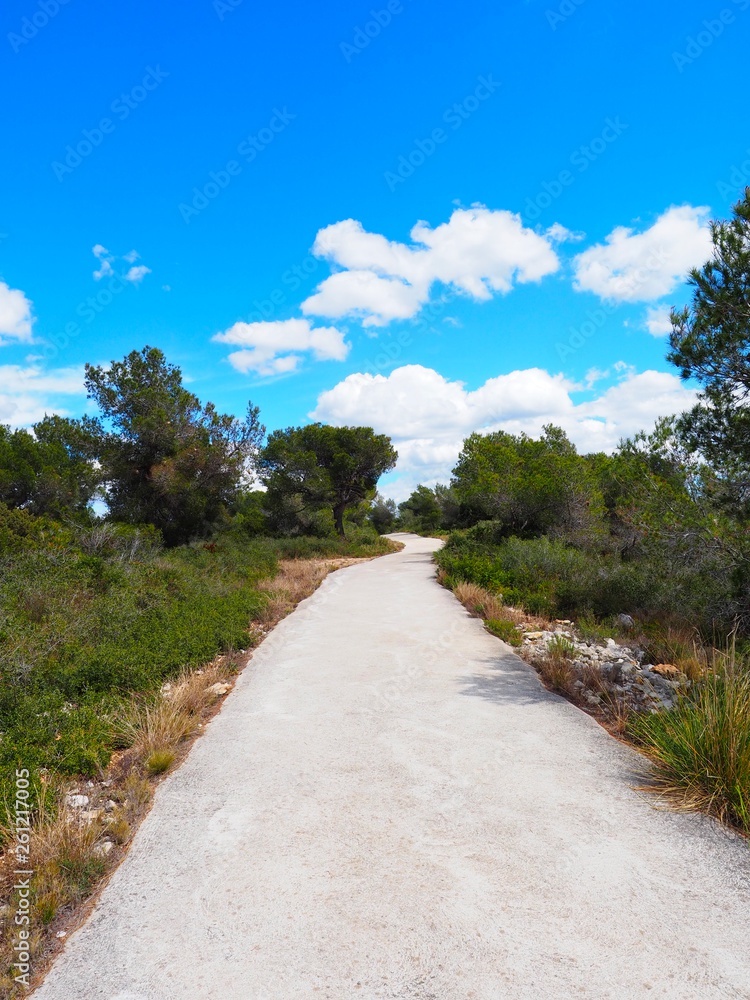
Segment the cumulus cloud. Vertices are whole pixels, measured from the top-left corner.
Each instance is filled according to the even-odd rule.
[[[134,283],[139,283],[144,278],[146,274],[152,273],[151,269],[144,265],[138,265],[136,266],[131,266],[123,276],[124,280]]]
[[[655,337],[661,337],[672,332],[671,313],[670,307],[664,306],[656,306],[649,309],[646,316],[645,324],[646,328],[651,335]]]
[[[349,348],[342,332],[333,327],[313,327],[308,319],[290,319],[282,321],[246,323],[238,322],[224,332],[214,336],[213,341],[240,346],[241,350],[230,353],[228,360],[236,370],[245,373],[252,371],[264,376],[276,375],[294,371],[301,362],[303,354],[308,354],[318,361],[332,360],[342,361],[348,356]]]
[[[0,422],[16,427],[29,426],[43,418],[46,413],[66,414],[67,410],[59,406],[59,397],[85,397],[83,369],[77,368],[64,368],[46,372],[38,366],[0,365]]]
[[[615,228],[606,238],[604,243],[590,247],[573,259],[576,291],[590,291],[603,299],[622,302],[653,301],[671,293],[692,267],[701,265],[710,257],[712,246],[707,221],[709,209],[687,205],[668,208],[651,227],[641,232],[622,226]]]
[[[353,374],[320,396],[312,418],[338,425],[365,424],[391,436],[399,453],[396,481],[386,489],[400,501],[419,483],[447,482],[465,437],[475,431],[483,433],[498,429],[538,436],[544,424],[553,423],[563,427],[581,451],[612,451],[621,438],[652,427],[658,417],[683,411],[695,402],[695,393],[685,388],[677,376],[657,371],[635,372],[626,366],[619,382],[601,392],[596,398],[576,402],[574,396],[582,387],[559,375],[537,368],[516,371],[490,379],[474,391],[468,391],[462,382],[447,380],[435,370],[418,365],[400,367],[388,375]]]
[[[151,269],[144,265],[135,265],[135,261],[141,258],[135,249],[130,251],[119,259],[101,244],[97,244],[91,249],[100,265],[93,273],[94,280],[99,281],[115,274],[114,265],[118,259],[132,265],[121,274],[123,280],[137,285],[148,274],[152,273]]]
[[[366,231],[360,222],[349,219],[324,228],[316,236],[313,252],[339,270],[323,281],[301,307],[305,314],[336,318],[352,316],[362,320],[364,326],[375,327],[383,326],[394,320],[411,318],[429,301],[433,285],[441,284],[454,292],[482,301],[510,291],[516,283],[536,282],[559,269],[560,262],[552,244],[563,237],[562,226],[542,235],[524,226],[519,215],[503,210],[493,211],[481,206],[455,211],[448,222],[433,229],[426,222],[419,222],[412,228],[410,245],[389,240],[383,235]]]
[[[11,288],[4,282],[0,280],[0,345],[7,344],[10,338],[14,341],[28,342],[32,341],[32,304],[20,290]]]

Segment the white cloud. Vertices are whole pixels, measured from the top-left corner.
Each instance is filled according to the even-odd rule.
[[[475,431],[486,433],[497,429],[538,436],[544,424],[553,423],[563,427],[581,451],[611,451],[622,438],[653,426],[656,418],[686,410],[695,401],[695,393],[685,388],[676,375],[653,371],[638,373],[626,368],[619,383],[603,391],[597,398],[575,403],[573,396],[581,387],[561,376],[536,368],[516,371],[487,380],[479,389],[469,392],[461,382],[449,381],[435,371],[416,364],[395,369],[390,375],[353,374],[320,396],[312,418],[337,425],[366,424],[391,436],[400,455],[395,480],[385,491],[403,500],[417,483],[447,482],[465,437]]]
[[[648,310],[645,322],[646,328],[651,335],[655,337],[661,337],[672,332],[671,313],[670,307],[665,306],[652,307]]]
[[[575,232],[570,230],[566,227],[559,223],[555,223],[547,229],[546,234],[549,238],[555,242],[580,242],[585,238],[585,234],[581,232]]]
[[[66,410],[58,405],[56,396],[85,397],[83,369],[77,368],[64,368],[51,371],[46,371],[37,366],[22,367],[17,365],[1,365],[0,370],[0,423],[18,427],[29,426],[43,418],[46,413],[67,414]]]
[[[148,274],[152,273],[151,269],[144,265],[135,265],[135,261],[141,258],[136,250],[132,250],[119,259],[101,244],[97,244],[91,249],[99,263],[98,269],[93,272],[93,276],[96,281],[113,276],[115,272],[114,266],[118,259],[131,265],[121,276],[123,280],[135,284],[139,283]]]
[[[590,389],[598,382],[605,379],[610,375],[609,370],[603,370],[593,367],[586,374],[584,378],[584,384],[585,388]]]
[[[238,322],[226,331],[213,336],[213,341],[240,346],[241,350],[231,353],[228,359],[235,369],[244,373],[252,371],[265,376],[287,373],[296,369],[301,361],[303,352],[310,354],[318,361],[332,360],[343,361],[349,353],[349,344],[345,341],[343,333],[334,327],[313,327],[308,319],[290,319],[283,321],[248,323]]]
[[[312,252],[341,269],[324,280],[302,306],[304,314],[336,318],[351,316],[361,319],[365,326],[383,326],[395,319],[411,319],[428,300],[432,287],[437,283],[482,302],[510,291],[516,283],[536,282],[559,269],[560,262],[551,244],[563,236],[562,226],[543,236],[523,226],[520,216],[504,210],[493,211],[481,206],[454,211],[449,221],[433,229],[423,222],[416,223],[411,232],[412,245],[391,241],[382,235],[365,231],[361,223],[351,219],[328,226],[318,233]]]
[[[606,238],[605,243],[592,246],[573,259],[576,291],[590,291],[603,299],[626,302],[651,301],[669,295],[685,277],[691,268],[703,264],[711,255],[712,246],[707,221],[709,209],[687,205],[668,208],[651,227],[641,232],[625,227],[617,227]]]
[[[133,283],[139,283],[144,278],[146,274],[152,273],[151,269],[144,265],[131,266],[124,276],[124,280]]]
[[[93,272],[94,279],[98,281],[113,274],[113,270],[112,263],[114,258],[102,244],[97,244],[91,249],[100,264],[99,268]]]
[[[2,339],[5,337],[12,338],[17,341],[32,342],[32,304],[20,290],[11,288],[4,282],[0,281],[0,345],[8,342]]]
[[[396,319],[409,319],[417,313],[425,300],[422,290],[397,279],[379,276],[372,271],[358,270],[347,270],[333,275],[323,281],[315,293],[302,304],[302,311],[307,315],[316,315],[336,319],[349,316],[362,319],[364,327],[383,326]]]

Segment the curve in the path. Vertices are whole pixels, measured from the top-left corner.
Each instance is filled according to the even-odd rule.
[[[574,707],[542,689],[534,673],[434,581],[431,541],[407,536],[404,552],[337,572],[262,644],[221,711],[178,772],[160,787],[153,809],[85,927],[74,935],[34,1000],[353,1000],[511,1000],[582,998],[700,1000],[750,997],[750,856],[745,843],[707,819],[661,811],[634,790],[640,760]]]

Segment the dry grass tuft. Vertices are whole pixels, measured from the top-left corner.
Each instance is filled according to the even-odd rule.
[[[698,682],[705,678],[711,669],[714,652],[706,648],[695,631],[685,626],[670,624],[653,629],[650,635],[643,640],[650,663],[668,663],[676,666],[693,682]]]
[[[547,650],[544,654],[533,659],[533,664],[547,687],[573,700],[576,692],[574,685],[578,679],[578,675],[572,663],[575,655],[575,646],[564,636],[557,636],[548,643]]]
[[[262,624],[274,624],[290,613],[299,602],[312,594],[331,570],[347,564],[347,560],[284,560],[279,563],[279,571],[276,577],[260,584],[259,589],[266,594],[266,601],[261,614]]]
[[[139,758],[146,758],[156,751],[161,751],[177,746],[195,732],[197,725],[195,717],[170,699],[162,699],[151,705],[136,705],[115,721],[116,736],[121,745],[132,749]]]
[[[165,697],[172,706],[192,716],[200,716],[221,696],[215,686],[230,683],[237,672],[237,662],[235,657],[224,657],[201,670],[183,673],[173,686],[165,691]]]
[[[65,788],[61,785],[54,788],[45,787],[38,807],[36,820],[30,833],[29,855],[33,860],[33,874],[30,884],[31,917],[29,949],[32,966],[45,947],[44,929],[51,924],[62,910],[76,905],[89,896],[104,876],[107,866],[105,857],[98,848],[104,831],[103,824],[96,820],[90,822],[65,807]],[[11,871],[4,873],[3,895],[8,901],[8,909],[0,920],[0,995],[7,997],[21,996],[24,991],[16,992],[11,965],[15,959],[12,949],[18,930],[11,922],[17,901],[12,887],[15,879]]]
[[[504,616],[504,608],[502,600],[485,589],[473,583],[461,582],[454,587],[454,593],[457,598],[473,616],[487,619],[502,620]]]
[[[552,655],[545,655],[534,660],[533,664],[547,687],[569,698],[573,697],[575,693],[574,685],[577,677],[576,671],[568,659]]]

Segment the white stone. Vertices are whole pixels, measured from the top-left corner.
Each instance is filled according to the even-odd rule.
[[[208,692],[216,696],[223,696],[231,690],[231,685],[227,683],[218,682],[208,688]]]
[[[89,804],[90,800],[88,796],[83,794],[71,793],[66,798],[66,805],[72,809],[85,809]]]

